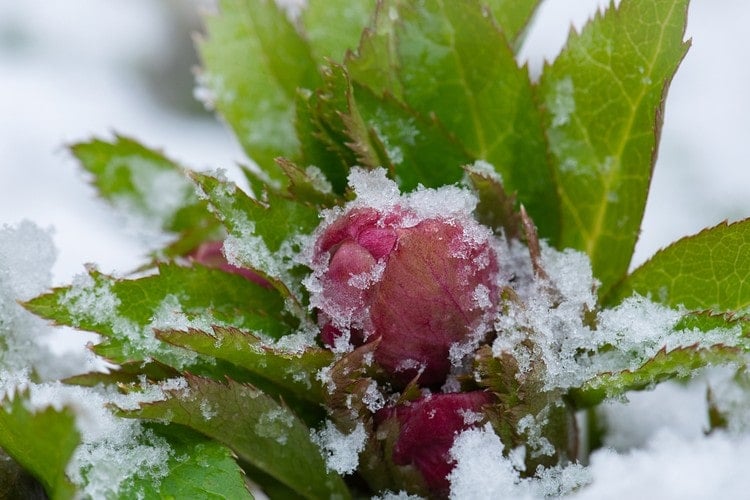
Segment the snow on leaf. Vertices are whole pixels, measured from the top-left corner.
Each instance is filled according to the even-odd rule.
[[[92,182],[98,189],[102,197],[129,215],[137,215],[148,225],[163,231],[178,233],[189,232],[194,238],[204,236],[217,228],[217,221],[208,211],[205,201],[199,200],[183,168],[157,151],[150,149],[127,137],[118,136],[111,142],[97,139],[72,145],[71,151],[86,170],[93,174]]]
[[[671,379],[676,379],[690,377],[695,371],[707,366],[718,365],[745,364],[745,358],[741,349],[718,344],[707,347],[701,347],[697,345],[677,348],[669,351],[665,348],[661,350],[652,358],[636,369],[604,373],[597,375],[580,386],[570,391],[569,396],[578,409],[594,406],[609,398],[616,398],[623,395],[629,391],[649,389],[661,382]]]
[[[319,83],[319,76],[309,46],[275,2],[267,0],[223,0],[219,3],[220,15],[207,18],[208,39],[198,44],[205,68],[199,78],[205,89],[209,101],[231,126],[247,154],[276,181],[283,182],[285,177],[272,161],[279,156],[294,156],[299,146],[294,131],[295,97],[298,88],[315,89]]]
[[[300,238],[309,233],[318,225],[319,219],[318,210],[313,206],[269,190],[262,194],[265,201],[254,200],[231,182],[218,178],[193,172],[191,176],[202,193],[209,202],[211,208],[227,229],[229,236],[224,243],[224,250],[230,263],[240,267],[245,267],[261,273],[286,297],[296,291],[295,280],[290,277],[290,270],[296,264],[295,255],[301,244]]]
[[[253,499],[245,484],[243,471],[236,462],[230,449],[226,446],[183,427],[154,424],[150,427],[156,434],[168,442],[172,451],[166,463],[167,473],[157,481],[150,477],[140,477],[136,475],[125,481],[120,487],[118,493],[118,498],[216,498]]]
[[[560,245],[586,251],[591,258],[595,276],[602,281],[601,297],[626,273],[639,231],[656,154],[667,87],[689,44],[683,41],[688,0],[623,0],[617,9],[612,5],[604,15],[600,14],[586,25],[580,34],[572,33],[564,50],[552,64],[545,67],[538,87],[552,161],[555,168],[562,205],[562,234]]]
[[[171,393],[166,400],[145,404],[138,410],[123,412],[125,416],[144,419],[168,420],[191,428],[230,447],[239,458],[279,481],[304,498],[328,498],[334,496],[348,498],[349,494],[340,476],[327,470],[319,449],[311,440],[309,429],[287,408],[256,388],[230,381],[226,384],[189,375],[188,379],[189,391]],[[206,414],[203,408],[208,401],[217,411],[213,414]]]
[[[157,337],[174,345],[187,348],[203,354],[222,359],[259,376],[271,382],[305,400],[317,403],[323,400],[324,391],[316,377],[317,372],[332,363],[332,352],[315,347],[311,347],[299,352],[289,352],[264,343],[257,337],[234,328],[214,327],[212,333],[191,329],[187,331],[171,330],[159,330]]]
[[[212,324],[232,325],[273,337],[278,337],[297,327],[295,321],[282,315],[283,300],[274,290],[263,287],[243,277],[200,266],[184,267],[172,264],[164,264],[157,267],[160,273],[133,280],[117,279],[91,270],[88,276],[80,276],[73,285],[55,289],[51,292],[28,301],[24,306],[34,313],[57,323],[99,333],[105,339],[94,348],[97,353],[119,363],[155,359],[178,368],[198,361],[195,353],[169,346],[157,340],[152,333],[154,328],[208,327]]]
[[[66,468],[80,440],[80,436],[76,427],[75,414],[70,408],[64,407],[56,409],[51,406],[41,410],[27,409],[26,400],[29,394],[21,392],[11,399],[6,397],[0,404],[0,447],[40,481],[51,499],[65,499],[75,497],[76,489],[65,474]]]
[[[683,238],[657,253],[648,261],[638,268],[613,290],[609,302],[616,302],[636,293],[650,296],[652,300],[673,306],[681,305],[691,309],[710,309],[718,312],[739,311],[750,311],[750,219],[730,224],[725,222],[694,235]]]

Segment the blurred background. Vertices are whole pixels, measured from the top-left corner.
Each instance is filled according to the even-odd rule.
[[[111,137],[113,131],[139,139],[189,167],[200,169],[225,168],[234,179],[240,179],[235,164],[244,159],[239,147],[225,127],[193,99],[193,69],[197,63],[191,39],[201,28],[198,12],[214,8],[211,0],[0,0],[0,226],[28,219],[52,231],[59,253],[53,276],[55,284],[68,283],[87,261],[97,263],[104,272],[127,272],[138,265],[154,242],[100,202],[66,149],[66,144],[96,136]],[[657,249],[678,238],[724,220],[750,216],[750,171],[746,149],[750,126],[750,69],[746,29],[750,22],[750,3],[746,0],[692,0],[688,33],[693,45],[672,84],[667,105],[660,152],[634,265],[646,260]],[[605,0],[545,0],[520,56],[537,75],[545,58],[552,59],[565,41],[570,26],[580,27]]]

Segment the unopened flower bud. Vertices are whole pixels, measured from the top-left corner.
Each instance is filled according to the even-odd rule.
[[[356,208],[343,215],[327,227],[317,240],[315,262],[319,269],[319,291],[313,302],[317,308],[323,343],[333,347],[342,338],[355,345],[377,338],[382,339],[375,353],[375,361],[393,376],[395,383],[403,385],[418,375],[421,384],[434,385],[444,381],[451,368],[449,353],[451,346],[479,338],[486,333],[496,310],[498,263],[489,241],[489,231],[470,217],[433,217],[420,220],[411,212],[397,208],[384,213],[373,208]]]
[[[450,454],[450,450],[457,436],[461,432],[480,425],[485,421],[483,408],[493,402],[493,397],[490,393],[482,391],[430,395],[408,403],[384,408],[377,413],[375,419],[379,425],[390,423],[395,419],[399,426],[391,458],[393,464],[400,466],[413,466],[418,470],[431,493],[440,496],[447,496],[449,485],[448,477],[454,466]]]

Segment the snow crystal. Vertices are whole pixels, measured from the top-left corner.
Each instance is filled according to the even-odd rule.
[[[381,168],[368,171],[361,168],[352,168],[348,177],[349,185],[353,188],[356,198],[352,203],[356,206],[373,207],[381,210],[386,211],[394,207],[400,201],[400,194],[399,189],[396,183],[387,177],[387,172]]]
[[[359,454],[364,448],[367,437],[367,434],[362,423],[358,423],[354,430],[348,434],[343,433],[337,429],[335,425],[330,421],[326,421],[325,427],[318,431],[312,431],[311,436],[313,441],[320,449],[325,459],[328,469],[343,475],[350,474],[356,470],[359,462]]]
[[[312,165],[310,165],[305,168],[305,173],[314,188],[320,192],[326,194],[332,193],[333,188],[325,174],[321,171],[319,167]]]
[[[274,439],[278,444],[285,445],[287,442],[289,429],[293,428],[294,422],[294,416],[287,408],[276,408],[261,415],[254,427],[255,431],[258,436],[270,438]]]
[[[547,99],[547,105],[552,115],[552,127],[559,127],[568,123],[570,115],[574,113],[576,108],[574,93],[574,84],[571,78],[568,76],[556,83],[553,91]]]

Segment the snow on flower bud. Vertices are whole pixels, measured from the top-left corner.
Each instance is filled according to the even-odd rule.
[[[493,403],[493,397],[490,393],[482,391],[473,392],[438,394],[429,395],[412,402],[385,408],[376,413],[375,420],[381,426],[391,423],[395,420],[398,424],[398,431],[391,457],[393,464],[401,466],[414,466],[420,473],[430,492],[442,496],[448,494],[449,482],[447,478],[454,466],[450,456],[450,450],[457,436],[461,432],[480,425],[485,419],[483,407]]]
[[[422,385],[442,384],[451,369],[450,348],[479,340],[487,331],[494,315],[497,292],[496,276],[498,272],[497,258],[489,241],[489,230],[481,226],[469,215],[433,216],[421,218],[410,209],[396,206],[383,211],[370,207],[354,208],[340,216],[324,229],[316,241],[314,261],[318,282],[312,302],[317,309],[322,341],[329,346],[341,347],[341,342],[356,345],[378,338],[382,340],[374,353],[376,362],[389,373],[397,384],[404,385],[417,375]]]

